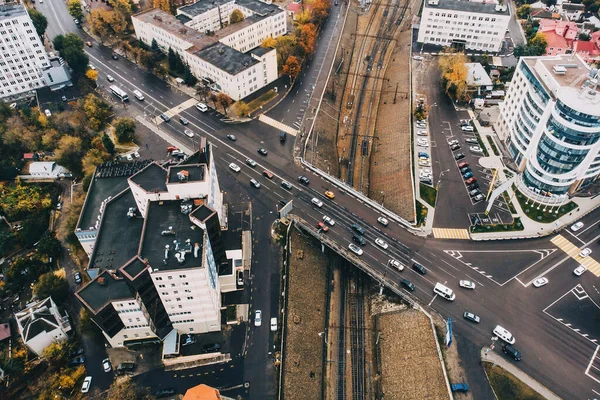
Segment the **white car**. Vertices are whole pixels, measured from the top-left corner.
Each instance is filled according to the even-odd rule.
[[[253,160],[249,158],[247,159],[246,160],[246,164],[254,168],[255,166],[256,168],[257,163]]]
[[[424,167],[429,167],[431,166],[431,162],[429,160],[425,159],[419,159],[418,164],[419,166]]]
[[[203,103],[199,102],[201,103],[197,103],[196,106],[197,109],[202,112],[206,112],[208,109],[207,105]]]
[[[107,80],[110,82],[114,82],[114,78],[110,75],[107,75]]]
[[[238,166],[238,165],[234,163],[230,163],[229,166],[230,169],[237,173],[238,172],[242,169]]]
[[[363,250],[354,244],[352,243],[350,243],[348,247],[352,252],[359,256],[363,254]]]
[[[388,262],[391,266],[399,270],[399,271],[403,271],[404,267],[400,262],[394,259],[390,259]]]
[[[474,130],[474,128],[473,127],[469,125],[464,125],[466,126],[461,126],[461,130],[464,131],[469,132],[473,132]]]
[[[45,109],[44,114],[45,112],[46,117],[51,117],[52,115],[51,111],[49,109]]]
[[[384,249],[386,249],[388,248],[388,244],[382,239],[380,238],[376,238],[375,241],[376,244],[380,247]]]
[[[583,258],[587,257],[588,256],[592,253],[592,250],[589,248],[585,248],[580,252],[579,256]]]
[[[577,267],[573,272],[576,276],[581,276],[586,270],[587,272],[587,268],[581,265]]]
[[[475,144],[479,144],[479,140],[478,142],[477,138],[466,138],[465,141],[467,143]]]
[[[323,221],[328,224],[328,225],[333,226],[335,225],[335,221],[331,218],[327,216],[323,216]]]
[[[255,318],[254,325],[258,327],[259,326],[261,326],[262,322],[262,311],[260,310],[256,310],[255,313]]]
[[[421,56],[413,56],[413,59],[417,61],[422,61],[424,58]]]
[[[463,288],[475,290],[475,285],[473,282],[466,280],[460,280],[459,282],[459,286]]]
[[[127,154],[126,159],[129,161],[133,161],[133,155],[131,154]]]
[[[459,141],[457,140],[450,140],[449,142],[448,140],[448,145],[451,146],[457,144],[459,144]]]
[[[135,158],[139,158],[140,156],[139,152],[135,151],[134,153],[133,151],[133,155]]]
[[[277,322],[277,318],[276,317],[272,317],[270,321],[270,330],[276,332],[278,328]]]
[[[102,364],[104,372],[110,372],[112,370],[110,362],[111,361],[107,358],[102,361]]]
[[[422,147],[429,147],[429,142],[427,140],[423,140],[419,139],[417,142],[417,146]]]
[[[316,198],[312,198],[311,201],[314,205],[320,208],[323,206],[323,202]]]
[[[418,136],[428,136],[428,132],[425,130],[418,130],[417,133]]]
[[[388,219],[384,217],[378,217],[377,222],[383,225],[383,226],[387,226],[389,223]]]
[[[419,171],[420,176],[425,176],[430,177],[432,176],[432,172],[431,169],[423,168]]]
[[[91,385],[92,378],[91,376],[87,376],[84,380],[82,385],[81,392],[84,393],[88,393],[90,389]]]
[[[533,286],[537,288],[541,287],[545,285],[549,282],[547,278],[543,277],[541,277],[533,281]]]
[[[93,64],[89,64],[89,68],[92,70],[96,70],[96,68]]]
[[[483,153],[483,151],[481,147],[477,146],[470,146],[469,149],[471,152],[476,153]]]
[[[516,341],[513,335],[507,330],[498,324],[493,330],[493,334],[495,335],[502,340],[512,345]]]
[[[194,133],[189,129],[185,129],[184,132],[185,135],[191,138],[195,137],[194,136]]]
[[[574,224],[573,224],[570,229],[574,232],[576,232],[581,229],[584,225],[584,223],[582,222],[578,222]]]

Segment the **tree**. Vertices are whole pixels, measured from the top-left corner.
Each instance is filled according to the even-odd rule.
[[[12,219],[21,219],[36,211],[49,209],[52,205],[52,200],[49,194],[45,192],[38,186],[22,183],[18,180],[15,185],[5,185],[1,186],[0,195],[0,208],[5,215]]]
[[[591,36],[589,34],[585,33],[580,33],[578,37],[578,40],[583,41],[589,41],[591,40]]]
[[[104,398],[106,400],[149,400],[154,398],[148,394],[147,390],[139,388],[131,378],[127,377],[125,379],[113,382],[107,392]]]
[[[88,119],[90,128],[97,131],[103,128],[110,118],[113,113],[112,106],[108,103],[90,92],[85,98],[83,108],[84,112]]]
[[[442,82],[445,88],[445,93],[455,100],[464,101],[468,100],[467,87],[467,77],[466,56],[462,53],[447,53],[439,58],[439,64],[442,75]]]
[[[48,23],[46,17],[39,11],[31,7],[28,11],[30,17],[38,35],[43,40]]]
[[[88,56],[83,50],[83,41],[77,34],[71,33],[64,35],[58,35],[54,40],[54,45],[56,49],[58,49],[61,56],[69,65],[73,69],[74,75],[81,76],[85,74],[88,68],[89,60]]]
[[[238,101],[235,106],[236,112],[242,117],[246,117],[250,111],[250,108],[248,104],[242,101]]]
[[[42,353],[43,356],[53,368],[58,368],[62,367],[66,364],[69,353],[69,349],[66,341],[55,341],[45,348]]]
[[[289,56],[292,55],[297,46],[297,42],[295,37],[291,35],[283,35],[276,39],[277,42],[275,47],[277,52],[278,58],[278,65],[283,65]]]
[[[528,46],[530,47],[535,54],[531,54],[533,55],[540,56],[545,54],[546,53],[547,41],[544,34],[542,32],[538,32],[534,37],[530,39],[527,45]]]
[[[80,21],[83,17],[83,14],[80,0],[68,0],[67,4],[70,15],[74,18]]]
[[[56,237],[56,233],[53,231],[48,231],[43,235],[38,244],[37,247],[38,252],[43,256],[56,258],[60,253],[61,249],[61,245],[60,241]]]
[[[313,4],[312,11],[312,19],[315,24],[319,26],[326,20],[329,14],[329,11],[331,7],[331,2],[328,0],[315,0]]]
[[[261,46],[261,47],[266,48],[275,48],[277,43],[276,39],[272,38],[274,37],[269,36],[262,41]]]
[[[151,51],[155,53],[160,52],[161,52],[161,50],[155,38],[153,38],[151,44]]]
[[[200,97],[202,100],[206,101],[206,99],[210,92],[210,89],[206,86],[202,84],[201,84],[196,87],[196,95]]]
[[[240,22],[244,20],[244,14],[238,9],[234,9],[229,18],[229,22],[230,24],[234,24]]]
[[[166,12],[170,12],[171,11],[170,4],[169,0],[153,0],[153,7],[155,8],[159,8],[164,11]]]
[[[118,141],[122,143],[125,142],[132,142],[135,138],[135,133],[136,125],[134,120],[130,118],[122,117],[115,120],[114,124],[115,131],[115,135]]]
[[[191,70],[188,64],[185,64],[184,67],[184,78],[183,78],[185,83],[190,86],[194,86],[197,82],[198,81],[196,77],[192,74]]]
[[[212,100],[215,110],[217,107],[218,98],[216,94],[212,92],[210,92],[209,97],[208,97],[211,102]]]
[[[529,16],[531,12],[531,7],[529,4],[525,4],[517,8],[517,17],[520,19],[527,19]]]
[[[225,115],[227,115],[227,109],[233,102],[233,100],[226,94],[222,92],[221,92],[215,97],[217,97],[217,101],[223,108]]]
[[[104,41],[109,35],[112,31],[110,24],[112,20],[113,13],[110,11],[98,8],[93,8],[87,18],[90,25],[92,32],[100,36],[101,41]]]
[[[51,296],[55,302],[62,303],[67,300],[69,293],[69,283],[64,277],[59,275],[54,272],[47,272],[49,273],[42,274],[33,288],[34,293],[41,299],[44,299]]]
[[[307,23],[309,24],[302,25],[300,29],[299,35],[299,43],[301,50],[302,48],[303,53],[306,57],[310,57],[314,52],[314,45],[316,37],[316,26],[311,23]]]
[[[61,138],[55,151],[56,161],[67,168],[76,175],[80,174],[82,170],[82,166],[81,161],[85,153],[82,147],[82,142],[80,138],[68,135],[66,135]]]
[[[109,154],[103,151],[96,148],[93,148],[88,150],[84,157],[82,161],[82,166],[84,174],[88,175],[93,173],[98,165],[106,161],[110,158]]]
[[[111,155],[113,155],[115,151],[115,146],[112,140],[108,135],[104,134],[103,133],[101,140],[102,140],[102,144],[107,153]]]
[[[185,65],[182,60],[179,54],[176,52],[171,48],[169,48],[168,53],[168,59],[169,71],[172,73],[183,73]]]
[[[97,81],[98,77],[98,71],[96,70],[88,69],[85,74],[86,77],[91,80],[95,82]]]
[[[289,76],[292,81],[297,77],[301,70],[301,67],[296,57],[292,56],[289,56],[284,66],[283,67],[283,72]]]

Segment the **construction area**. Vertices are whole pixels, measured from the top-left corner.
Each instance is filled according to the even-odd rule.
[[[359,2],[351,2],[343,32],[321,106],[316,116],[313,134],[306,148],[306,157],[309,162],[345,182],[409,221],[415,221],[415,202],[413,190],[411,154],[411,88],[410,65],[411,27],[413,16],[419,12],[420,2],[415,0],[390,0],[385,2],[373,2],[362,7]]]
[[[290,230],[287,300],[283,349],[282,394],[284,399],[328,399],[332,400],[385,398],[390,399],[448,399],[449,395],[432,323],[426,315],[405,305],[393,294],[386,291],[380,292],[381,287],[355,266],[328,249],[296,227]]]

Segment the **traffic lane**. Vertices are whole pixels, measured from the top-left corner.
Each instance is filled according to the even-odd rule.
[[[42,3],[37,2],[32,6],[44,14],[48,21],[48,26],[46,30],[46,34],[51,40],[60,34],[73,33],[78,33],[79,29],[75,24],[72,17],[67,10],[64,2],[48,1]]]

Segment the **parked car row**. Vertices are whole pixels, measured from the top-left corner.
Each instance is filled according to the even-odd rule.
[[[430,156],[429,153],[430,142],[427,137],[429,133],[427,129],[427,120],[420,120],[415,123],[415,129],[417,136],[421,136],[416,140],[416,145],[421,151],[418,152],[419,182],[426,184],[431,185],[433,184]]]

